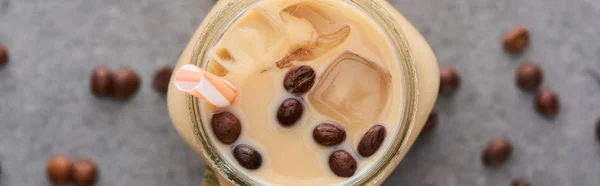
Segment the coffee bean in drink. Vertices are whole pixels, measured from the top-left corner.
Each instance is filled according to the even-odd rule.
[[[434,111],[432,111],[429,116],[421,132],[423,134],[429,133],[433,131],[433,130],[436,126],[438,121],[437,117],[438,117],[436,112]]]
[[[73,162],[72,175],[75,186],[89,186],[94,185],[97,179],[97,167],[95,162],[88,158],[79,158]]]
[[[172,68],[167,66],[163,66],[155,71],[154,76],[153,82],[152,83],[155,90],[161,93],[165,93],[167,92],[169,83],[173,70]]]
[[[109,68],[107,66],[103,65],[99,65],[94,68],[91,75],[90,86],[92,92],[94,96],[101,97],[107,96],[111,93],[113,85],[113,74]]]
[[[233,151],[233,155],[240,165],[241,166],[247,169],[254,170],[258,169],[261,166],[262,162],[262,157],[260,153],[250,146],[245,144],[241,144],[237,146],[236,146]]]
[[[380,147],[384,140],[386,136],[386,128],[381,125],[376,125],[372,127],[364,134],[358,145],[358,151],[360,155],[364,157],[368,157],[374,154]]]
[[[490,141],[484,150],[482,159],[484,164],[489,167],[494,167],[498,166],[507,160],[512,152],[513,148],[511,142],[506,139],[501,138],[503,139],[497,139]]]
[[[305,65],[300,65],[302,66],[297,66],[293,68],[288,71],[284,78],[283,85],[286,90],[291,93],[297,95],[301,95],[309,91],[315,83],[316,75],[315,71],[309,66]]]
[[[502,40],[502,41],[505,51],[512,53],[517,53],[521,52],[528,46],[529,42],[529,33],[527,29],[523,27],[519,26],[513,28],[506,32]]]
[[[64,184],[71,180],[71,175],[72,165],[70,160],[67,156],[54,156],[49,159],[46,166],[46,173],[49,180],[54,184]]]
[[[531,186],[531,185],[526,179],[522,178],[518,178],[516,179],[512,182],[512,186]]]
[[[537,95],[536,94],[535,102],[537,110],[541,113],[547,116],[555,116],[558,114],[560,105],[558,95],[553,91],[549,89],[546,89],[539,91]]]
[[[116,71],[113,76],[114,85],[113,88],[113,98],[120,100],[127,100],[136,93],[140,85],[140,81],[138,74],[130,68],[126,67],[122,67]]]
[[[301,101],[295,98],[289,98],[285,100],[284,100],[278,109],[277,114],[277,119],[280,124],[286,127],[289,127],[295,124],[301,117],[304,109]]]
[[[357,168],[357,163],[355,159],[347,152],[343,150],[337,150],[330,155],[329,160],[329,165],[332,172],[338,176],[343,177],[351,177],[355,172]]]
[[[7,62],[8,64],[9,56],[8,51],[6,47],[1,43],[0,44],[0,66],[2,66],[6,64]]]
[[[323,123],[318,125],[317,125],[313,131],[313,137],[316,142],[321,145],[326,146],[330,146],[337,145],[341,143],[345,140],[346,136],[346,133],[344,129],[340,126],[334,124],[328,123]]]
[[[532,63],[527,62],[522,64],[521,64],[517,70],[516,75],[516,81],[518,86],[523,90],[532,90],[536,89],[541,85],[543,78],[543,73],[539,65]]]
[[[460,85],[461,79],[457,71],[452,67],[446,66],[442,66],[440,69],[440,83],[439,92],[444,93],[452,93],[456,91],[456,90]]]
[[[236,141],[239,137],[241,133],[241,123],[239,119],[234,115],[230,112],[226,111],[214,114],[211,120],[211,126],[214,134],[216,138],[220,141],[225,144],[231,144]]]

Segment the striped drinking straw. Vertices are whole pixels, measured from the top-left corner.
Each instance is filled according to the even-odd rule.
[[[188,93],[214,105],[221,108],[231,105],[235,99],[236,95],[236,90],[229,82],[194,65],[186,64],[176,71],[174,84],[178,90]]]

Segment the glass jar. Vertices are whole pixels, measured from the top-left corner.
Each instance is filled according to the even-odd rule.
[[[425,40],[413,26],[385,0],[345,0],[360,9],[380,26],[393,45],[399,57],[397,61],[401,64],[405,93],[403,115],[398,132],[392,144],[381,159],[366,174],[354,176],[351,181],[353,185],[380,185],[396,167],[417,138],[432,109],[437,96],[439,84],[439,73],[436,59],[431,49]],[[176,90],[171,80],[168,95],[168,110],[174,126],[182,137],[203,159],[207,166],[207,170],[205,174],[204,185],[258,185],[253,179],[241,173],[230,165],[221,157],[208,136],[209,132],[203,126],[200,108],[201,100]],[[175,68],[179,68],[185,64],[193,64],[206,69],[208,61],[206,52],[217,43],[229,26],[247,10],[252,4],[262,0],[219,0],[200,25],[182,54]]]

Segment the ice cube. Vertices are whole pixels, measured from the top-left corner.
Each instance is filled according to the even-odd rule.
[[[350,26],[338,23],[328,17],[324,10],[317,8],[320,7],[308,2],[303,2],[291,6],[281,11],[279,16],[286,23],[288,32],[295,37],[289,37],[298,40],[293,42],[286,55],[276,62],[276,66],[281,69],[292,67],[295,62],[312,61],[335,48],[346,40],[350,33]],[[311,32],[313,31],[319,36],[314,38],[315,34]],[[302,28],[312,28],[310,29],[300,29]],[[309,41],[307,42],[297,42],[299,41]],[[308,34],[307,36],[303,36],[303,34]]]
[[[320,76],[316,85],[309,94],[308,99],[312,107],[318,112],[344,125],[349,125],[361,123],[376,123],[388,99],[389,90],[391,78],[389,73],[377,64],[356,54],[349,52],[345,52],[334,60]]]
[[[350,27],[346,25],[342,27],[336,31],[331,33],[321,35],[318,37],[316,45],[314,45],[311,49],[311,50],[315,56],[320,56],[342,44],[348,37],[350,33]]]
[[[306,20],[312,24],[315,29],[319,34],[323,34],[335,32],[337,30],[342,26],[341,21],[334,19],[339,16],[330,16],[331,12],[331,9],[326,9],[328,8],[326,4],[319,2],[302,2],[290,6],[286,8],[280,12],[280,16],[283,16],[284,13],[288,13],[298,18]]]

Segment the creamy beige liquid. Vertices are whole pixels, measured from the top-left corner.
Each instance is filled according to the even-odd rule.
[[[352,6],[338,0],[265,0],[253,6],[229,28],[218,43],[209,51],[210,59],[208,71],[223,77],[239,90],[234,104],[226,108],[215,108],[205,103],[202,110],[204,123],[209,124],[212,114],[221,110],[228,110],[237,116],[242,124],[242,132],[240,138],[232,145],[221,144],[211,133],[212,142],[217,146],[220,153],[228,162],[261,183],[277,185],[318,185],[341,184],[369,170],[373,165],[385,152],[396,135],[399,125],[403,103],[403,81],[397,54],[381,29],[368,17]],[[298,65],[309,65],[316,71],[317,77],[316,83],[308,93],[301,96],[305,107],[303,116],[293,127],[287,128],[280,125],[276,118],[276,111],[283,100],[294,96],[286,91],[283,86],[283,78],[290,68]],[[337,123],[345,129],[347,137],[342,144],[332,147],[323,147],[316,143],[311,134],[316,125],[327,121]],[[357,152],[357,146],[365,132],[375,124],[381,124],[387,129],[387,135],[383,144],[375,154],[367,158],[361,157]],[[328,159],[331,153],[338,149],[343,149],[352,154],[358,163],[358,168],[354,176],[347,178],[338,177],[330,169]],[[239,144],[247,144],[258,150],[262,156],[263,162],[258,170],[248,170],[238,165],[232,154],[232,148]],[[210,131],[210,125],[205,126]]]

